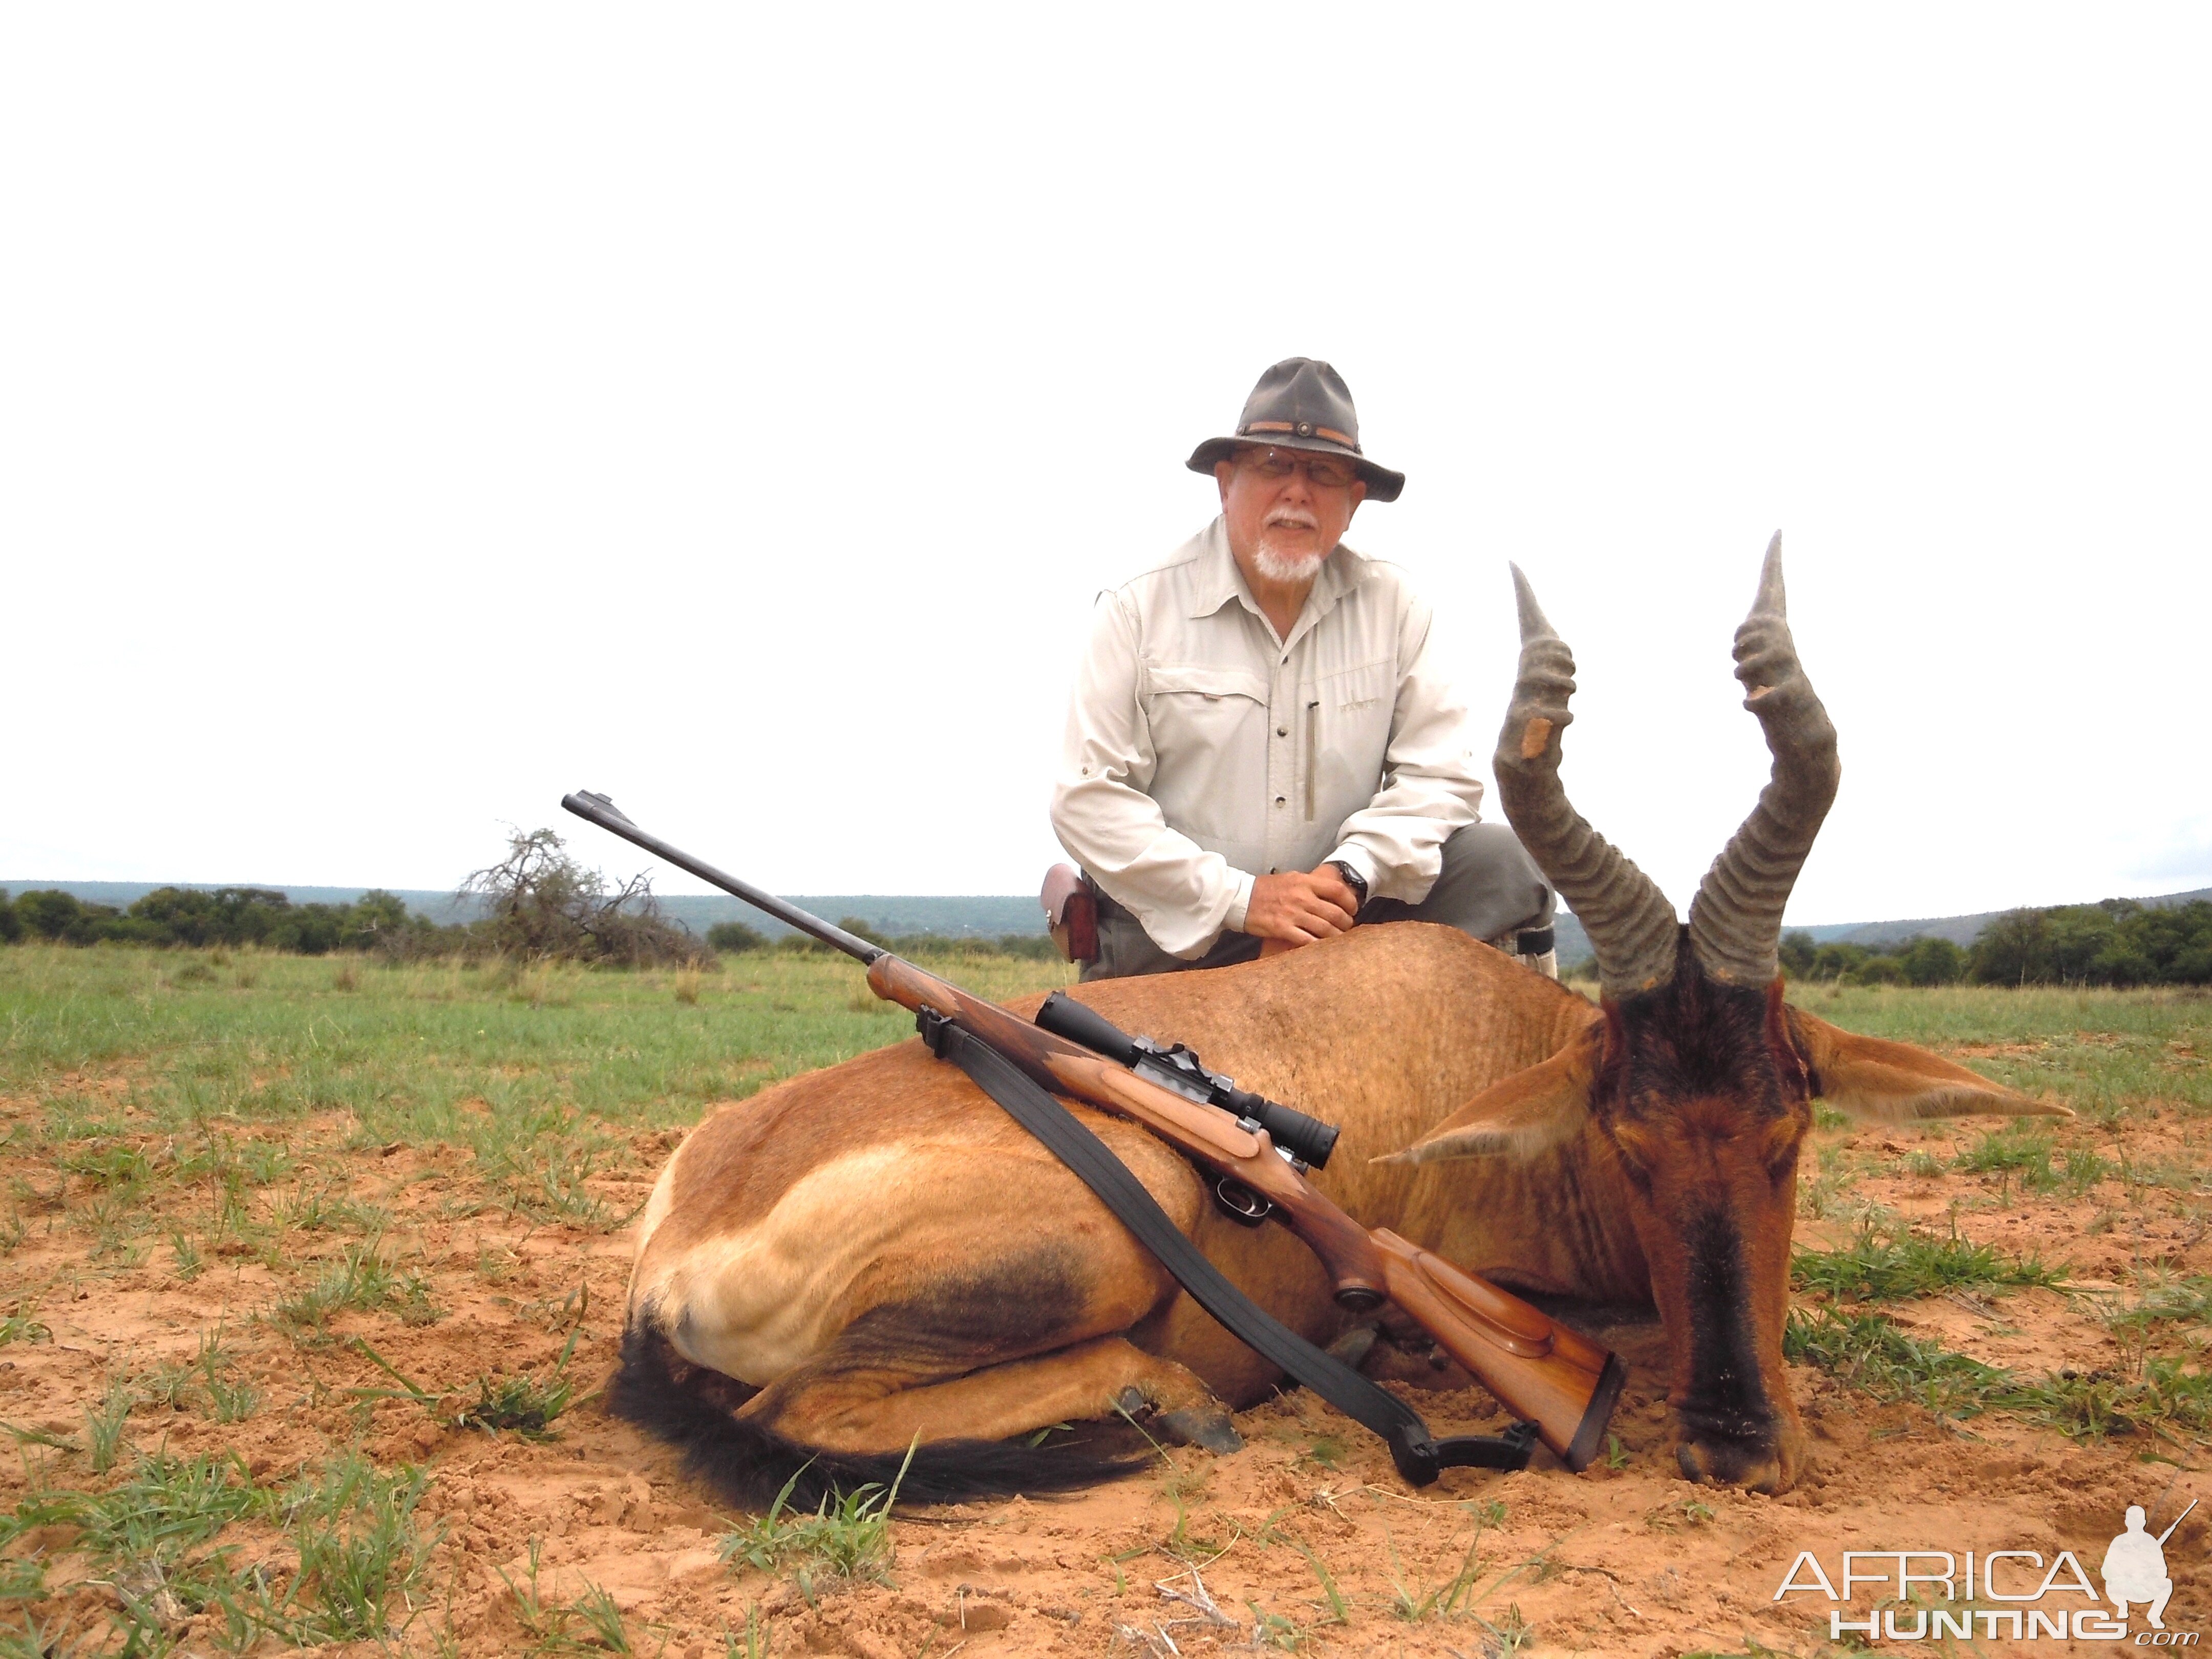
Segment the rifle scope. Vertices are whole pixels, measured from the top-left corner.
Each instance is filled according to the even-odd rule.
[[[1185,1098],[1224,1109],[1242,1119],[1254,1120],[1267,1131],[1274,1144],[1314,1168],[1326,1167],[1340,1133],[1339,1127],[1237,1086],[1233,1079],[1207,1070],[1192,1051],[1181,1042],[1164,1048],[1149,1037],[1127,1035],[1091,1008],[1055,990],[1035,1016],[1035,1024],[1047,1031],[1090,1048]]]

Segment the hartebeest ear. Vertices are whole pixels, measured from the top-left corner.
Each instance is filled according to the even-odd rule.
[[[1793,1033],[1808,1061],[1814,1093],[1837,1108],[1857,1116],[1888,1121],[1907,1121],[1972,1115],[2072,1117],[2070,1108],[2027,1098],[1953,1062],[1910,1045],[1852,1034],[1793,1007],[1787,1011]]]
[[[1371,1161],[1403,1166],[1492,1155],[1532,1156],[1579,1128],[1589,1109],[1591,1091],[1603,1055],[1604,1021],[1598,1018],[1553,1056],[1484,1091],[1409,1148]]]

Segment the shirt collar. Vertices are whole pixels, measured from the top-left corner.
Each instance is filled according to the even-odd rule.
[[[1255,616],[1261,613],[1229,547],[1224,520],[1218,515],[1200,536],[1201,550],[1192,573],[1191,618],[1209,617],[1234,599]],[[1293,635],[1328,614],[1345,594],[1364,580],[1369,561],[1340,542],[1319,570]]]

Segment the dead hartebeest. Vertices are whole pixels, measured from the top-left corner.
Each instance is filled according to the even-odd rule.
[[[1920,1049],[1846,1033],[1784,1002],[1777,956],[1782,909],[1838,781],[1833,730],[1799,665],[1784,616],[1778,538],[1735,655],[1775,763],[1757,807],[1706,875],[1684,927],[1656,884],[1595,834],[1568,803],[1557,777],[1574,664],[1516,571],[1524,647],[1495,767],[1509,820],[1589,932],[1604,995],[1599,1006],[1448,928],[1386,925],[1237,968],[1083,987],[1081,997],[1122,1027],[1188,1042],[1250,1088],[1341,1121],[1342,1141],[1321,1184],[1347,1211],[1508,1285],[1606,1304],[1656,1305],[1667,1337],[1678,1458],[1686,1474],[1782,1492],[1797,1479],[1804,1442],[1781,1355],[1799,1152],[1816,1095],[1857,1115],[1903,1121],[1970,1113],[2063,1115]],[[1225,1409],[1254,1401],[1280,1379],[1193,1304],[1083,1185],[957,1072],[911,1042],[791,1080],[707,1117],[663,1170],[641,1221],[613,1408],[685,1446],[695,1469],[735,1498],[759,1497],[805,1465],[802,1489],[887,1479],[918,1438],[905,1490],[914,1498],[1073,1486],[1111,1465],[1018,1439],[1061,1421],[1149,1409],[1160,1430],[1222,1450],[1237,1443]],[[1346,1323],[1311,1255],[1277,1227],[1246,1228],[1218,1212],[1194,1166],[1128,1123],[1076,1106],[1210,1258],[1279,1319],[1325,1344]]]

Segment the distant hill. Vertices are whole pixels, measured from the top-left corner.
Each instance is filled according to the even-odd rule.
[[[1962,945],[1971,945],[1987,925],[2008,911],[1998,911],[1950,917],[1811,927],[1798,930],[1810,933],[1818,943],[1854,943],[1872,947],[1897,943],[1917,937],[1940,937]],[[2173,908],[2200,901],[2212,901],[2212,887],[2179,893],[2142,898],[2134,901],[2151,908]]]
[[[995,937],[1007,933],[1041,934],[1046,931],[1044,914],[1036,896],[793,896],[790,902],[830,921],[855,916],[885,935],[928,934],[946,937]],[[718,921],[739,921],[772,937],[792,931],[732,896],[708,895],[661,896],[658,902],[670,916],[699,934]]]
[[[1036,897],[1027,895],[910,896],[864,895],[791,896],[793,903],[831,921],[855,916],[884,934],[931,934],[950,938],[1042,933],[1045,921]],[[1940,937],[1966,946],[2002,911],[1946,917],[1814,926],[1802,928],[1820,943],[1845,942],[1875,946],[1920,936]],[[741,921],[773,938],[791,931],[730,896],[665,896],[659,900],[666,914],[697,934],[722,921]],[[125,907],[160,886],[251,885],[256,884],[167,884],[28,879],[0,881],[0,888],[15,894],[38,889],[60,888],[88,902]],[[450,891],[393,889],[415,913],[444,924],[465,916]],[[1562,963],[1573,963],[1591,955],[1586,934],[1577,918],[1563,913],[1557,924],[1557,949]],[[278,886],[294,903],[350,903],[368,889],[357,887]],[[2212,888],[2142,899],[2148,906],[2175,906],[2212,898]]]

